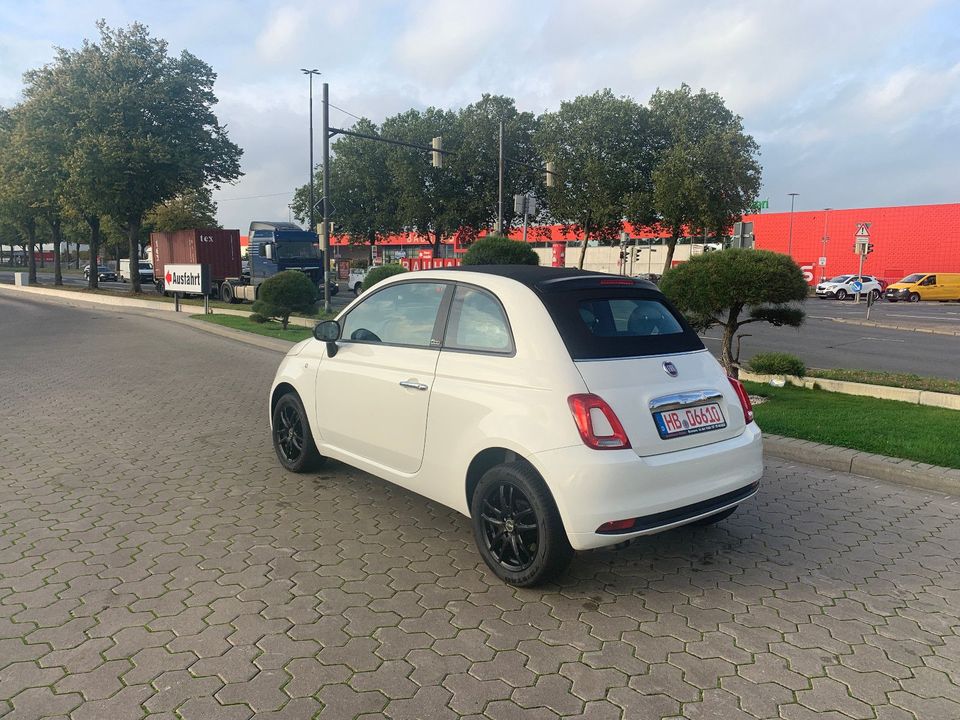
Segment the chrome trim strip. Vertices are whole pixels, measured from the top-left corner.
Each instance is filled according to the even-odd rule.
[[[646,355],[599,358],[588,358],[578,359],[574,358],[574,363],[609,362],[627,360],[644,360],[660,358],[668,358],[708,352],[705,347],[700,349],[694,350],[675,352]]]
[[[722,393],[716,390],[710,390],[691,391],[672,394],[654,398],[649,401],[649,409],[653,412],[666,411],[696,406],[719,401],[723,399]]]

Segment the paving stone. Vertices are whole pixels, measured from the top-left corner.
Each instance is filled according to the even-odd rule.
[[[768,458],[761,492],[730,519],[712,528],[684,528],[639,540],[625,550],[583,553],[553,585],[523,591],[500,583],[476,555],[469,522],[458,514],[334,461],[319,474],[293,475],[277,466],[260,409],[280,355],[139,315],[30,304],[32,320],[6,312],[3,338],[14,332],[18,343],[0,343],[0,390],[5,412],[32,433],[0,433],[0,689],[0,717],[108,720],[214,718],[538,718],[776,718],[783,720],[960,718],[960,565],[960,526],[953,498]],[[204,398],[204,416],[163,420],[197,395]],[[210,417],[237,419],[227,427],[210,424]],[[158,397],[151,389],[157,382],[174,389]],[[141,381],[146,365],[155,375],[149,387]],[[109,414],[89,396],[92,383]]]

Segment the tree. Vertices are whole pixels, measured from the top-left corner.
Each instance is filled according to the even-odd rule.
[[[99,44],[86,41],[80,51],[59,50],[54,64],[26,74],[27,95],[41,98],[60,113],[61,123],[72,123],[72,151],[68,159],[70,195],[77,210],[89,218],[111,216],[125,229],[130,257],[138,256],[141,227],[146,213],[157,204],[188,190],[207,186],[218,187],[239,177],[240,149],[229,140],[212,109],[217,100],[212,90],[216,75],[209,66],[185,50],[176,57],[168,57],[166,41],[151,37],[146,27],[136,22],[125,29],[111,29],[101,20]],[[91,220],[93,254],[99,223]],[[132,292],[140,292],[139,275],[131,276]]]
[[[144,220],[144,226],[155,232],[173,232],[184,229],[219,227],[216,218],[217,206],[212,197],[211,189],[207,187],[185,189],[173,197],[159,202],[146,213]]]
[[[732,352],[733,337],[739,328],[752,322],[767,322],[777,326],[799,327],[804,322],[805,312],[795,305],[806,300],[808,286],[798,265],[788,256],[764,250],[731,249],[701,255],[665,272],[660,282],[660,289],[687,317],[696,330],[701,331],[719,325],[723,327],[721,361],[729,376],[738,377],[738,371]],[[749,314],[746,320],[739,318],[746,309]]]
[[[290,315],[294,312],[308,313],[314,311],[318,296],[318,289],[310,278],[302,272],[295,270],[287,270],[270,277],[260,285],[258,297],[252,308],[254,312],[265,317],[278,318],[284,330],[287,328]]]
[[[375,285],[385,279],[394,275],[408,272],[402,265],[396,263],[373,267],[366,275],[363,282],[362,289],[364,291],[368,290]]]
[[[463,258],[462,265],[495,265],[508,264],[539,265],[539,258],[535,251],[526,243],[497,236],[489,236],[476,241],[471,246]]]
[[[591,236],[610,241],[618,237],[625,218],[642,225],[650,216],[651,171],[653,151],[649,112],[629,97],[615,97],[609,89],[562,103],[558,111],[541,116],[536,141],[542,158],[553,163],[554,187],[546,189],[550,215],[573,232],[583,232],[585,243]]]
[[[377,238],[400,230],[401,224],[398,215],[398,191],[388,169],[387,160],[394,148],[387,144],[362,138],[344,135],[333,144],[330,174],[331,202],[336,209],[332,218],[338,233],[348,233],[352,244],[369,243],[371,263]],[[296,189],[292,210],[300,222],[308,222],[310,197],[309,184]],[[352,131],[376,137],[380,135],[380,127],[368,120],[363,118],[352,127]],[[315,185],[322,188],[322,168],[315,178]],[[322,212],[314,212],[315,218],[320,221]]]
[[[753,138],[743,132],[742,118],[728,109],[720,95],[702,90],[695,94],[684,84],[675,91],[657,90],[649,101],[656,158],[653,170],[653,209],[659,223],[670,232],[664,271],[670,269],[676,245],[685,229],[713,231],[719,239],[734,221],[748,210],[759,189],[761,169],[757,160],[759,149]]]

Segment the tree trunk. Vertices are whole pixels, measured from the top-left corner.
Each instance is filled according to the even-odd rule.
[[[138,294],[142,293],[139,269],[139,241],[142,219],[139,216],[129,219],[128,224],[129,264],[130,270],[131,294]]]
[[[75,269],[79,270],[81,268],[80,253],[80,245],[79,239],[76,244],[76,252],[75,265]]]
[[[433,251],[434,257],[441,257],[442,239],[442,233],[440,228],[435,229],[435,238],[433,246]]]
[[[663,270],[663,274],[672,267],[672,263],[676,246],[679,239],[679,233],[675,233],[667,240],[667,251]]]
[[[729,309],[727,320],[723,327],[723,333],[721,347],[721,362],[725,370],[730,377],[739,378],[739,369],[734,360],[732,344],[736,332],[740,326],[739,319],[739,315],[742,310],[742,306],[734,306]]]
[[[583,229],[583,233],[584,235],[578,264],[578,268],[582,270],[584,265],[586,252],[589,241],[589,234],[590,218],[591,214],[589,208],[586,213],[585,221]]]
[[[27,227],[28,250],[29,266],[28,270],[29,274],[29,283],[32,285],[37,283],[36,243],[36,229],[34,224],[31,220]]]
[[[62,275],[62,262],[61,253],[62,231],[61,223],[59,219],[55,217],[53,218],[48,218],[48,222],[51,232],[51,236],[53,240],[55,285],[58,286],[63,286]]]
[[[98,289],[98,274],[97,270],[100,239],[100,220],[99,216],[88,216],[86,219],[90,228],[89,251],[90,260],[89,261],[90,273],[89,271],[88,286],[89,289]]]

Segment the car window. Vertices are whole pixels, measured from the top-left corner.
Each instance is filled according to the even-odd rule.
[[[682,333],[683,329],[677,321],[661,303],[655,300],[632,298],[606,298],[580,301],[579,311],[581,319],[593,335],[600,337],[644,337]]]
[[[343,321],[342,338],[346,340],[423,347],[429,347],[437,343],[432,343],[437,316],[447,286],[441,283],[421,282],[405,282],[390,286],[374,293],[354,308]]]
[[[918,274],[911,274],[901,280],[900,282],[906,284],[910,284],[918,282],[924,275]]]
[[[513,351],[513,342],[507,319],[500,302],[488,292],[475,288],[459,286],[456,290],[450,312],[450,318],[444,346],[452,349],[507,353]]]
[[[925,286],[936,285],[936,275],[930,275],[920,284]]]
[[[605,359],[648,356],[702,350],[704,346],[695,332],[661,294],[647,289],[610,287],[601,289],[588,288],[543,293],[543,300],[573,360]]]
[[[829,282],[834,283],[845,283],[852,277],[848,275],[840,275],[842,276],[837,276],[831,279]]]

